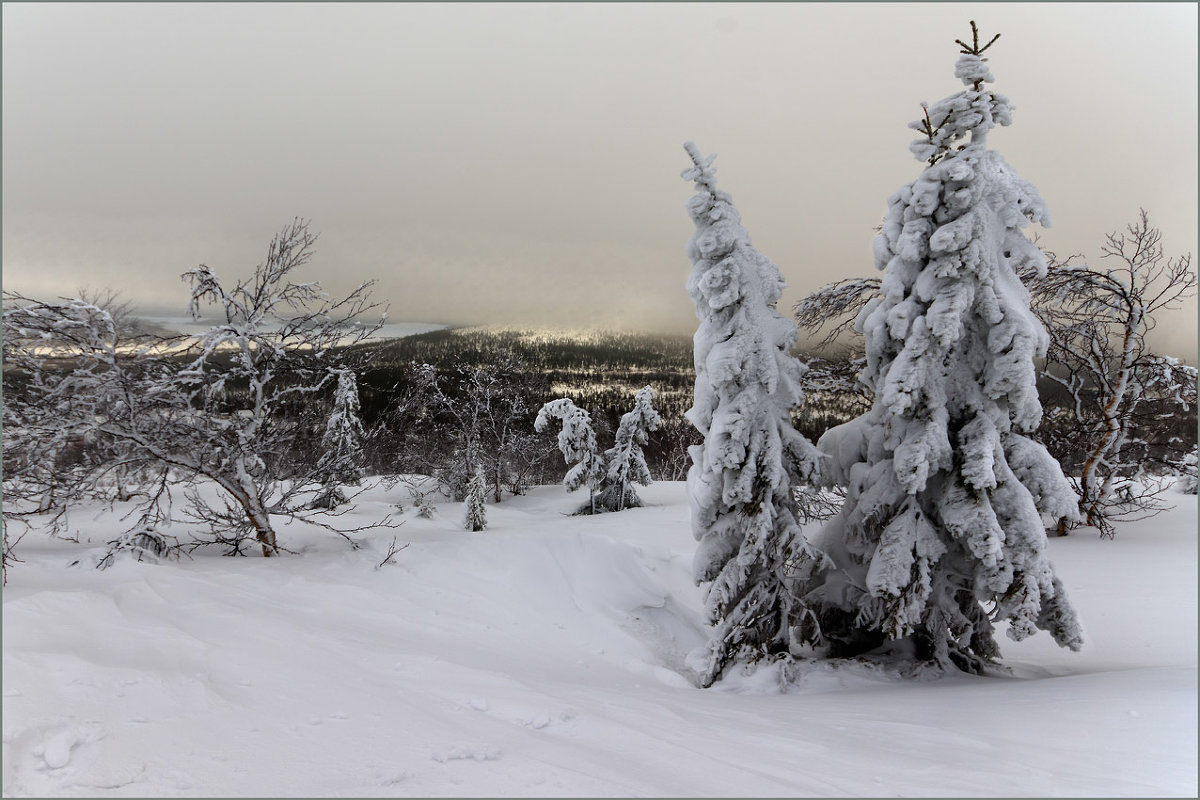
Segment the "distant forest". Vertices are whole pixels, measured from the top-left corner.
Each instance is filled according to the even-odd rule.
[[[411,379],[411,364],[429,364],[444,373],[459,367],[491,367],[514,358],[529,371],[546,379],[542,392],[529,399],[537,405],[563,396],[590,412],[599,430],[613,429],[639,389],[650,384],[655,392],[654,405],[674,433],[679,434],[674,422],[686,424],[682,415],[692,405],[695,376],[692,336],[617,332],[554,332],[456,327],[388,341],[359,345],[368,354],[358,380],[364,422],[370,429]],[[808,402],[795,415],[796,428],[815,441],[828,428],[849,420],[867,408],[860,396],[827,392],[809,393]]]
[[[365,424],[371,426],[396,392],[404,388],[412,364],[430,364],[442,373],[461,367],[492,367],[513,362],[544,379],[542,394],[534,399],[539,404],[560,397],[568,397],[581,407],[612,421],[626,411],[636,391],[649,384],[656,390],[655,407],[666,417],[680,416],[691,405],[694,376],[691,337],[609,332],[577,334],[461,328],[436,331],[378,343],[359,346],[370,353],[358,380]]]
[[[652,440],[646,456],[658,478],[682,478],[687,466],[686,447],[700,438],[682,414],[692,405],[695,376],[691,336],[616,332],[553,332],[469,327],[439,330],[398,339],[359,344],[363,366],[358,377],[363,420],[369,430],[377,425],[388,409],[394,407],[414,381],[414,365],[429,364],[440,374],[448,374],[459,368],[490,368],[513,363],[534,380],[523,383],[529,404],[535,409],[551,399],[566,397],[591,414],[598,433],[610,434],[640,388],[650,384],[655,392],[654,404],[664,418],[664,427]],[[796,429],[815,442],[826,430],[864,413],[871,406],[865,393],[846,390],[845,375],[853,375],[849,352],[824,350],[819,354],[796,352],[802,361],[814,367],[807,377],[831,368],[843,377],[839,386],[830,386],[830,381],[814,381],[805,387],[805,404],[792,415]],[[1071,444],[1065,412],[1072,401],[1055,383],[1041,379],[1038,387],[1046,412],[1042,436],[1060,440],[1054,450],[1068,466],[1081,456]],[[1195,411],[1188,415],[1161,420],[1160,438],[1194,440]]]

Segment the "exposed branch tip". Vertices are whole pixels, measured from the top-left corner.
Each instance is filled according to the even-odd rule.
[[[970,46],[958,38],[954,42],[959,45],[963,54],[980,55],[985,51],[1000,38],[1000,34],[995,35],[981,48],[979,44],[979,32],[975,21],[971,19],[970,23],[972,31],[972,43]]]

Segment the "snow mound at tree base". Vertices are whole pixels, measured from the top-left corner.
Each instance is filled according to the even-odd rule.
[[[838,659],[792,658],[746,664],[741,663],[731,666],[714,686],[713,690],[737,694],[784,694],[793,693],[816,694],[872,688],[902,682],[934,680],[946,677],[946,672],[932,667],[922,670],[923,665],[862,658]]]

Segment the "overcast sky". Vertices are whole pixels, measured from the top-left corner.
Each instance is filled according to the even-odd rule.
[[[320,4],[45,4],[3,5],[3,286],[39,295],[70,293],[80,286],[113,288],[139,304],[184,312],[187,297],[178,275],[201,262],[233,280],[258,264],[273,233],[296,216],[309,218],[322,239],[306,275],[338,293],[373,278],[393,320],[694,330],[696,322],[684,285],[689,268],[685,139],[717,154],[718,183],[731,193],[757,248],[780,267],[789,284],[781,310],[829,280],[874,273],[870,243],[889,196],[923,167],[906,150],[920,106],[956,92],[954,39],[969,36],[969,20],[1003,36],[989,52],[995,90],[1012,99],[1015,123],[988,138],[1018,172],[1041,189],[1055,224],[1041,236],[1049,249],[1097,256],[1104,235],[1147,209],[1172,254],[1197,250],[1197,8],[1195,4]],[[1170,319],[1162,349],[1195,359],[1196,305]]]

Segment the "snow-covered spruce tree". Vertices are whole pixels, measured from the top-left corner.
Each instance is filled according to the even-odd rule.
[[[648,443],[648,433],[658,429],[662,421],[659,414],[652,406],[654,393],[652,386],[647,386],[636,392],[633,409],[623,415],[615,435],[615,445],[604,453],[605,475],[602,488],[596,498],[596,505],[603,510],[621,511],[629,507],[638,507],[642,502],[631,484],[649,485],[652,479],[641,448]]]
[[[1195,292],[1196,278],[1189,255],[1167,259],[1163,252],[1160,234],[1143,210],[1136,222],[1108,235],[1101,256],[1116,262],[1103,269],[1077,263],[1078,255],[1060,261],[1051,251],[1043,251],[1047,262],[1035,261],[1018,270],[1018,276],[1030,292],[1032,310],[1049,334],[1049,345],[1041,371],[1043,418],[1034,436],[1053,455],[1077,489],[1082,520],[1111,538],[1119,521],[1145,518],[1168,508],[1165,490],[1171,483],[1160,478],[1186,467],[1181,462],[1195,442],[1196,370],[1175,359],[1149,351],[1146,336],[1155,328],[1157,312],[1173,310],[1179,301]],[[798,325],[814,335],[828,329],[818,348],[832,343],[850,330],[862,309],[881,294],[879,277],[843,279],[815,291],[794,306]],[[846,398],[848,379],[855,381],[866,359],[855,357],[848,363],[840,358],[827,363],[809,357],[804,387],[809,396],[829,389]],[[847,337],[853,355],[862,349],[861,338]],[[1070,520],[1058,521],[1058,535],[1066,535]],[[869,402],[869,390],[857,383]]]
[[[589,487],[589,504],[579,511],[590,513],[596,513],[596,493],[605,474],[603,457],[598,451],[590,415],[566,397],[547,402],[539,411],[535,421],[535,431],[544,432],[552,419],[561,419],[562,428],[558,436],[558,444],[566,462],[576,464],[565,476],[563,482],[568,491],[573,491],[584,485]]]
[[[482,465],[477,465],[476,470],[468,485],[465,507],[464,527],[469,531],[476,532],[484,530],[487,524],[485,498],[487,487],[483,472]]]
[[[356,375],[353,370],[344,368],[332,370],[337,376],[337,384],[331,413],[322,441],[323,451],[322,464],[332,477],[341,484],[354,486],[359,484],[363,478],[362,445],[365,433],[361,416],[361,409]]]
[[[332,508],[347,501],[340,489],[341,486],[358,486],[364,477],[362,448],[365,432],[361,417],[361,410],[356,376],[354,370],[342,368],[333,370],[337,380],[331,412],[322,439],[322,454],[317,465],[317,471],[323,483],[323,490],[313,502],[315,507]]]
[[[728,194],[716,188],[713,156],[703,159],[693,143],[684,144],[694,164],[681,175],[695,182],[697,192],[686,205],[697,228],[687,247],[693,266],[687,285],[701,323],[694,337],[695,390],[693,407],[685,414],[705,439],[690,449],[693,462],[687,479],[693,531],[699,542],[693,566],[696,583],[708,583],[705,608],[708,621],[715,626],[709,645],[688,658],[704,686],[711,685],[730,662],[788,655],[805,622],[808,610],[793,588],[816,572],[824,558],[809,545],[797,521],[793,484],[809,482],[818,470],[816,448],[792,427],[790,412],[802,403],[800,381],[803,365],[789,353],[797,338],[797,327],[774,308],[785,285],[777,267],[754,249]]]
[[[927,166],[918,179],[890,197],[887,219],[875,242],[875,265],[884,271],[880,297],[863,309],[856,326],[864,334],[867,364],[861,378],[875,395],[870,412],[823,435],[817,446],[831,457],[825,476],[828,483],[848,486],[844,512],[827,528],[820,543],[838,566],[810,596],[823,601],[821,627],[831,655],[854,655],[888,644],[894,654],[976,672],[998,657],[992,622],[1007,620],[1010,638],[1020,640],[1043,628],[1063,647],[1080,648],[1080,626],[1048,559],[1043,514],[1052,519],[1076,515],[1074,491],[1044,447],[1027,437],[1041,418],[1033,361],[1045,352],[1048,337],[1029,308],[1029,296],[1016,271],[1031,264],[1046,268],[1042,254],[1020,231],[1030,222],[1049,222],[1036,188],[1020,179],[997,153],[987,149],[987,132],[1012,120],[1008,99],[983,87],[992,77],[983,58],[978,36],[972,21],[973,43],[964,45],[955,72],[968,88],[934,105],[913,127],[925,135],[910,148]]]

